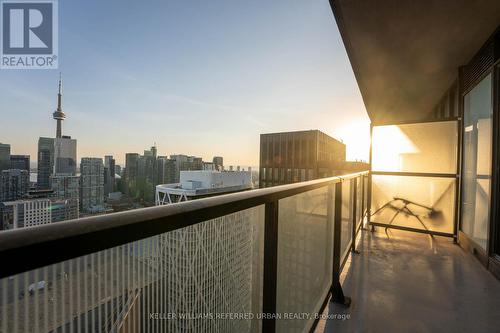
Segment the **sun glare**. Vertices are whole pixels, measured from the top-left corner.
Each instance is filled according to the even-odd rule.
[[[334,135],[340,139],[346,144],[347,148],[347,160],[359,160],[368,161],[369,157],[369,146],[370,140],[369,129],[370,127],[368,122],[360,121],[355,121],[357,122],[352,122],[336,130]]]
[[[374,127],[372,136],[373,154],[372,169],[379,171],[401,171],[403,167],[402,163],[404,155],[409,154],[414,154],[419,152],[419,150],[409,138],[402,132],[398,126],[393,125],[389,126],[384,126]]]

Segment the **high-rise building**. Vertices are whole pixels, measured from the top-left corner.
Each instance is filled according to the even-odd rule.
[[[80,195],[79,191],[80,181],[80,177],[71,175],[51,175],[51,181],[53,193],[51,195],[51,199],[54,203],[54,207],[58,208],[58,212],[53,212],[53,222],[62,220],[62,218],[67,219],[75,219],[79,217],[79,205]]]
[[[29,176],[30,170],[30,156],[28,155],[11,155],[10,158],[10,169],[15,169],[26,170],[28,173]]]
[[[77,141],[69,136],[63,136],[60,138],[54,138],[54,173],[59,174],[76,175],[76,167],[77,145]]]
[[[224,167],[223,162],[223,157],[219,156],[215,156],[214,158],[213,156],[213,161],[212,161],[214,165],[215,169],[215,170],[219,171],[223,171]]]
[[[153,185],[156,185],[157,181],[156,164],[157,154],[157,150],[156,146],[152,146],[150,150],[145,150],[142,160],[139,165],[143,168],[139,174],[143,173],[144,178]]]
[[[342,173],[343,168],[346,158],[346,146],[341,142],[318,130],[310,130],[306,131],[286,132],[281,133],[261,134],[260,139],[260,187],[268,187],[278,185],[310,180],[338,175]]]
[[[6,144],[0,143],[0,171],[10,169],[10,155],[11,149],[10,144]]]
[[[0,171],[0,202],[13,201],[27,197],[29,189],[29,175],[26,170],[14,169],[9,169],[7,170]]]
[[[178,154],[179,155],[170,155],[170,159],[174,160],[175,166],[176,167],[175,182],[180,182],[180,171],[190,171],[203,170],[203,165],[202,158],[198,157]]]
[[[115,164],[115,175],[123,176],[122,175],[122,167],[119,165]]]
[[[79,184],[80,180],[79,176],[65,175],[52,175],[51,178],[52,188],[53,192],[53,196],[58,198],[65,199],[79,199]]]
[[[139,154],[137,153],[127,153],[126,156],[126,162],[125,166],[126,170],[126,177],[128,181],[134,181],[137,180],[139,164],[138,166],[139,160]]]
[[[156,162],[157,166],[157,176],[158,184],[167,184],[174,183],[175,181],[175,161],[171,159],[170,159],[166,156],[161,156],[159,157],[158,157]]]
[[[53,173],[54,167],[54,139],[52,138],[40,137],[38,141],[38,151],[37,174],[37,188],[40,190],[45,190],[50,189],[50,177]]]
[[[115,160],[112,156],[106,155],[104,161],[104,194],[106,199],[110,192],[111,193],[114,192],[115,188]]]
[[[81,212],[86,213],[96,213],[104,211],[104,166],[102,158],[88,158],[81,158],[80,171],[80,200]]]
[[[30,200],[19,200],[0,203],[0,227],[4,230],[22,228],[51,223],[51,203],[49,199],[32,199]]]

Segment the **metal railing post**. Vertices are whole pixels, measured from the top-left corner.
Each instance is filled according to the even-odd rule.
[[[342,304],[346,306],[349,306],[351,302],[350,298],[344,295],[340,281],[341,257],[341,240],[342,218],[342,182],[340,182],[335,184],[335,196],[334,219],[334,232],[333,255],[333,262],[332,285],[331,290],[332,296],[331,300],[336,303]]]
[[[365,213],[365,199],[366,201],[365,194],[365,176],[363,175],[360,176],[361,186],[361,210],[362,208],[361,214],[361,218],[362,222],[361,223],[364,221]],[[363,227],[363,226],[364,225],[360,226]]]
[[[359,209],[359,207],[357,207],[357,190],[358,192],[357,178],[355,178],[351,180],[351,189],[353,185],[354,190],[353,191],[353,202],[352,215],[353,213],[352,222],[353,220],[352,229],[352,235],[351,250],[353,253],[357,253],[356,250],[356,242],[357,220],[357,209]]]
[[[371,228],[372,233],[373,232],[375,231],[375,227],[371,223],[371,210],[372,188],[372,175],[373,153],[373,123],[370,123],[370,143],[369,160],[370,170],[368,176],[368,180],[367,201],[367,225],[371,225]]]
[[[262,321],[262,332],[273,333],[276,331],[276,322],[275,318],[277,295],[277,271],[278,249],[278,214],[279,210],[278,205],[278,200],[265,204],[265,220],[264,243],[264,256],[263,289],[262,311],[264,315]]]

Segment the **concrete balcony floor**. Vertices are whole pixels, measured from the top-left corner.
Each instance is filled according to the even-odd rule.
[[[479,263],[475,258],[453,243],[451,239],[389,229],[386,234],[383,228],[377,228],[376,232],[362,231],[358,239],[359,254],[354,254],[346,265],[343,286],[344,293],[352,298],[351,308],[345,308],[337,304],[329,303],[324,314],[347,314],[351,317],[345,320],[335,319],[320,321],[315,332],[484,332],[500,332],[500,282]]]

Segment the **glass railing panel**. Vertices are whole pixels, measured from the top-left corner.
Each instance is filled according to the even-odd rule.
[[[416,229],[440,232],[453,234],[456,178],[417,177],[372,175],[372,190],[371,221],[373,222]]]
[[[204,332],[208,331],[229,332],[259,332],[261,325],[257,317],[227,318],[230,313],[245,314],[262,312],[263,234],[264,208],[260,206],[170,232],[13,276],[0,280],[0,332],[10,333],[25,332]]]
[[[352,237],[353,219],[353,208],[354,200],[353,194],[355,189],[352,180],[342,181],[342,208],[341,241],[341,252],[342,256],[341,259],[342,261],[349,252],[351,244]]]
[[[328,213],[333,211],[334,199],[328,200],[328,187],[324,187],[280,200],[279,204],[278,243],[277,314],[307,314],[302,318],[279,319],[276,324],[277,332],[301,332],[308,331],[314,321],[313,315],[318,312],[327,295],[332,282],[333,242],[333,213],[329,217]]]
[[[398,125],[375,126],[373,129],[372,142],[372,171],[399,172],[451,173],[456,173],[457,147],[458,140],[457,137],[457,121],[445,121],[443,122],[435,122]]]

